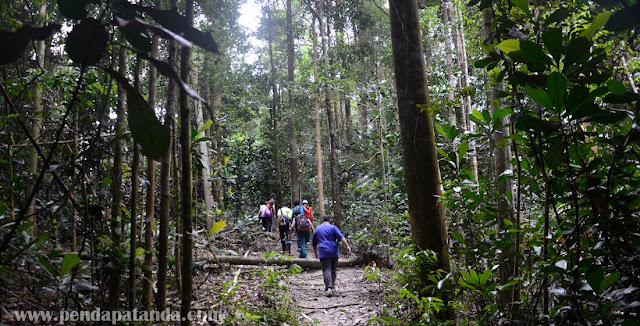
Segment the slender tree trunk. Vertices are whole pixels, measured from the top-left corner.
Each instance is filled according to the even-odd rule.
[[[427,282],[428,269],[440,268],[446,271],[450,270],[446,228],[442,203],[438,201],[441,195],[441,181],[437,158],[433,120],[429,113],[421,111],[418,105],[429,105],[427,82],[423,52],[417,0],[389,0],[392,48],[399,109],[401,136],[403,148],[404,177],[407,191],[412,240],[419,250],[430,249],[439,255],[436,266],[423,266],[422,281]]]
[[[37,142],[40,137],[42,125],[42,114],[43,86],[38,80],[35,85],[34,94],[34,103],[31,128],[31,135]],[[30,203],[26,213],[28,217],[28,220],[31,225],[29,232],[32,237],[37,237],[36,212],[36,196],[34,196]],[[28,161],[28,170],[31,175],[36,175],[38,172],[38,153],[35,147],[30,150]],[[44,41],[37,41],[37,54],[36,58],[38,67],[44,70],[44,62],[46,50],[46,45]],[[33,180],[27,183],[25,190],[25,198],[28,198],[34,188]],[[47,5],[44,1],[39,8],[39,14],[44,20],[47,12]]]
[[[224,208],[224,197],[225,191],[220,169],[224,164],[224,156],[221,149],[222,147],[222,131],[219,114],[222,103],[222,94],[220,90],[220,86],[219,79],[216,78],[212,86],[213,90],[211,105],[213,116],[212,118],[213,122],[213,133],[212,138],[214,142],[212,146],[215,150],[215,157],[217,169],[214,173],[215,176],[214,181],[214,185],[215,201],[220,209]]]
[[[455,100],[453,65],[451,42],[451,31],[450,10],[448,4],[450,0],[444,0],[441,6],[442,17],[444,28],[444,41],[446,56],[446,58],[447,89],[448,89],[447,95],[448,105],[450,109],[450,124],[453,126],[457,125],[457,120],[455,106],[454,102]]]
[[[319,89],[317,88],[319,79],[318,74],[318,50],[317,33],[315,27],[316,16],[313,16],[312,21],[312,28],[313,48],[312,50],[313,54],[313,72],[315,88],[313,95],[314,101],[315,133],[316,156],[317,172],[318,202],[319,211],[321,218],[325,213],[324,201],[323,180],[324,180],[323,173],[322,146],[320,119],[320,99]]]
[[[276,174],[277,190],[276,198],[279,203],[283,202],[282,178],[281,171],[279,149],[278,118],[279,94],[276,79],[276,73],[273,54],[273,33],[274,25],[272,18],[271,5],[270,0],[267,4],[268,24],[268,47],[272,89],[272,101],[271,116],[273,132],[273,151]],[[291,89],[292,85],[290,83],[289,88],[289,92],[291,95]],[[287,42],[287,48],[289,48],[289,44]],[[291,106],[291,100],[290,102],[290,108]]]
[[[123,153],[125,126],[126,93],[123,87],[119,86],[118,91],[117,116],[115,125],[116,133],[116,138],[114,152],[114,162],[112,172],[112,196],[111,213],[113,221],[111,226],[112,230],[112,237],[115,244],[119,245],[121,242],[122,229],[121,216],[123,165]],[[109,271],[110,278],[109,295],[109,307],[114,308],[119,307],[121,270],[120,262],[115,262],[113,269]],[[119,73],[126,77],[127,57],[127,50],[121,46],[119,54]]]
[[[138,214],[137,210],[138,202],[138,185],[139,163],[140,152],[138,144],[134,142],[133,157],[131,168],[131,180],[132,184],[131,197],[131,206],[130,211],[131,215],[130,230],[130,252],[129,261],[128,306],[130,310],[136,308],[136,253],[138,244],[137,243],[137,218]]]
[[[459,9],[457,0],[453,0],[450,12],[453,18],[451,21],[453,22],[456,34],[455,39],[457,50],[458,63],[461,69],[460,88],[464,95],[461,94],[462,108],[463,118],[465,122],[465,127],[468,132],[472,134],[475,132],[475,123],[467,117],[471,114],[471,99],[469,93],[468,95],[470,85],[469,80],[468,62],[467,57],[465,35],[462,23],[463,17],[461,10]],[[471,140],[469,144],[468,156],[469,155],[472,168],[472,174],[476,184],[478,181],[478,165],[475,141]]]
[[[189,104],[189,96],[184,90],[180,90],[180,137],[182,168],[181,192],[182,230],[182,271],[181,316],[183,320],[180,325],[187,326],[191,325],[191,321],[186,318],[191,309],[192,287],[192,272],[193,254],[192,252],[193,240],[192,234],[193,230],[192,207],[192,183],[191,166],[192,162],[191,151],[191,126]],[[183,46],[181,58],[181,77],[184,81],[188,81],[190,66],[190,48]],[[185,16],[189,25],[193,24],[194,8],[193,0],[186,0]]]
[[[153,305],[153,276],[152,272],[153,268],[153,234],[155,211],[156,183],[156,162],[148,157],[147,164],[147,177],[149,181],[146,200],[145,239],[144,277],[143,289],[144,301],[144,309],[151,312]],[[157,73],[154,65],[150,65],[149,72],[149,97],[148,102],[150,107],[154,108],[156,106],[157,96],[156,84],[157,80]],[[154,35],[152,43],[152,50],[151,55],[154,59],[158,54],[158,37]],[[160,8],[160,3],[156,0],[155,7]]]
[[[165,311],[166,307],[166,300],[168,253],[168,238],[171,196],[170,192],[171,188],[170,180],[172,155],[173,144],[169,145],[170,150],[165,153],[161,159],[160,184],[160,204],[158,218],[159,218],[158,253],[157,292],[155,306],[158,311]],[[170,78],[167,92],[166,113],[164,119],[164,125],[171,134],[170,138],[173,143],[173,120],[175,111],[176,82]],[[170,66],[175,67],[177,63],[177,50],[175,41],[170,39],[168,47],[168,62]],[[170,7],[172,11],[177,11],[177,0],[172,0]],[[159,6],[160,0],[156,1],[156,8],[160,8]]]
[[[209,153],[209,149],[210,145],[209,141],[200,141],[199,144],[200,159],[202,168],[200,174],[202,178],[205,215],[206,217],[206,231],[210,230],[213,225],[213,218],[212,214],[214,205],[214,199],[212,191],[211,172]],[[204,125],[204,115],[202,106],[200,102],[194,102],[194,109],[196,120],[196,127],[200,132],[199,137],[204,138],[207,130],[201,130]],[[197,73],[192,73],[192,85],[198,85],[198,78]]]
[[[325,106],[327,114],[327,119],[329,134],[330,158],[330,171],[332,195],[332,207],[335,224],[339,229],[342,225],[341,194],[341,190],[339,182],[340,169],[337,156],[336,126],[334,125],[330,90],[326,82],[323,82],[323,89],[325,97]],[[323,53],[323,63],[325,67],[329,67],[328,48],[328,42],[327,37],[325,34],[325,20],[323,16],[325,0],[319,0],[318,12],[321,41]]]
[[[287,0],[287,52],[288,76],[288,102],[290,115],[289,126],[290,150],[290,156],[289,161],[290,165],[291,185],[291,201],[302,199],[300,197],[299,172],[298,161],[297,126],[297,120],[298,116],[294,114],[295,110],[293,98],[293,90],[295,81],[294,68],[294,45],[292,15],[292,7],[291,0]]]

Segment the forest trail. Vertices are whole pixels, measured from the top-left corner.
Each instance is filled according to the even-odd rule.
[[[366,325],[368,320],[376,310],[379,303],[373,300],[374,296],[369,295],[372,285],[363,281],[363,269],[356,267],[343,267],[338,269],[337,277],[335,286],[337,291],[331,298],[325,296],[322,270],[318,269],[306,270],[289,278],[288,293],[295,305],[302,310],[302,314],[298,318],[298,322],[312,322],[316,325],[330,326],[337,325]]]

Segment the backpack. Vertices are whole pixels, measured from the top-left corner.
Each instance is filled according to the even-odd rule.
[[[265,206],[265,208],[259,213],[261,213],[261,217],[270,217],[272,216],[270,208]]]
[[[280,225],[283,226],[289,226],[291,223],[291,219],[286,215],[280,215]]]
[[[308,218],[302,214],[298,214],[296,217],[296,220],[297,230],[300,232],[306,231],[311,229],[311,224]]]

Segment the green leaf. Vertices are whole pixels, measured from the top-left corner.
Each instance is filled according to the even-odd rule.
[[[580,35],[581,37],[585,37],[587,39],[591,40],[596,32],[606,24],[609,19],[611,15],[611,11],[604,11],[596,16],[589,27],[583,31]]]
[[[88,0],[58,0],[58,7],[61,14],[67,18],[79,20],[85,19],[88,14],[86,7],[90,1]]]
[[[549,96],[552,102],[554,107],[560,109],[564,106],[566,90],[566,83],[564,75],[558,72],[554,72],[549,75],[547,82],[547,87]]]
[[[469,144],[468,142],[464,142],[462,143],[461,143],[458,149],[458,154],[461,160],[464,157],[467,152],[469,148]]]
[[[127,110],[128,114],[129,128],[134,139],[140,144],[142,153],[152,159],[159,160],[169,148],[170,136],[169,131],[160,123],[152,109],[136,89],[129,84],[126,78],[117,72],[110,69],[104,69],[125,88],[127,95]]]
[[[129,43],[137,50],[144,53],[149,53],[152,49],[152,41],[148,29],[145,25],[138,22],[134,20],[126,20],[120,17],[116,17],[116,20],[123,34]]]
[[[458,232],[453,232],[451,236],[459,242],[465,245],[467,244],[463,236],[463,235]]]
[[[72,269],[80,263],[80,259],[78,255],[76,254],[70,254],[72,253],[65,255],[62,261],[60,272],[60,276],[64,276],[65,275]]]
[[[24,53],[32,39],[41,40],[45,40],[56,30],[60,29],[62,25],[56,24],[52,24],[42,27],[33,27],[29,25],[25,25],[16,31],[0,31],[0,44],[2,44],[2,51],[0,51],[0,65],[2,65],[15,61],[24,55]]]
[[[210,128],[213,123],[213,121],[212,120],[208,120],[202,124],[204,125],[198,129],[198,132],[201,133]]]
[[[448,135],[440,124],[436,124],[436,129],[438,132],[439,133],[446,138],[447,138]]]
[[[491,275],[493,270],[492,269],[488,269],[480,275],[480,277],[479,281],[480,285],[484,285],[489,279]]]
[[[46,259],[45,257],[41,256],[38,255],[38,265],[42,267],[50,276],[55,278],[57,276],[57,272],[56,271],[52,266]]]
[[[563,7],[558,9],[551,14],[545,21],[544,25],[547,26],[552,24],[553,23],[557,23],[562,21],[568,17],[569,17],[569,11],[568,9]]]
[[[100,22],[93,18],[87,18],[80,23],[74,26],[73,30],[68,34],[65,49],[71,59],[78,64],[93,65],[97,64],[104,54],[108,39],[108,34],[105,28]]]
[[[539,104],[546,108],[550,108],[549,109],[553,108],[553,104],[550,97],[549,96],[546,91],[526,85],[525,88],[525,92],[534,102]]]
[[[582,58],[588,58],[590,55],[589,51],[592,44],[592,42],[587,39],[583,37],[579,37],[571,40],[567,46],[567,52],[565,60],[565,70],[569,66],[579,61],[583,61]]]
[[[503,218],[503,222],[505,226],[512,226],[513,224],[513,222],[509,219],[505,218],[504,220]]]
[[[520,49],[520,40],[516,39],[507,39],[498,44],[497,47],[503,52],[508,54],[515,51],[519,51]]]
[[[207,102],[187,85],[185,81],[183,81],[173,67],[167,63],[150,57],[145,54],[140,54],[144,59],[151,62],[157,69],[160,73],[176,81],[181,88],[190,96],[198,100],[203,103],[208,107]]]
[[[489,65],[490,63],[498,61],[495,58],[491,57],[486,57],[475,62],[474,65],[475,68],[481,69]]]
[[[604,278],[600,285],[600,287],[598,293],[602,293],[603,292],[612,285],[619,279],[621,275],[620,272],[617,271],[613,273]]]
[[[611,31],[618,32],[630,29],[640,24],[640,6],[635,5],[627,8],[623,8],[613,13],[610,18],[607,22],[605,26],[606,29]]]
[[[556,142],[551,145],[551,149],[546,153],[545,158],[545,164],[551,169],[555,169],[560,166],[563,160],[564,156],[564,147],[565,147],[563,142]]]
[[[607,86],[609,91],[614,94],[621,95],[627,92],[627,90],[625,86],[622,82],[615,80],[612,79],[607,82]]]
[[[555,60],[556,62],[560,61],[563,50],[562,39],[562,31],[558,28],[553,28],[555,29],[550,29],[542,33],[542,37],[545,45],[549,52]]]
[[[593,272],[588,275],[587,276],[587,281],[591,288],[598,293],[600,292],[598,292],[601,287],[602,282],[604,278],[604,269],[601,267],[597,267]]]
[[[470,277],[467,281],[472,284],[479,284],[479,276],[478,276],[476,271],[474,270],[470,270],[469,273]]]
[[[519,8],[528,15],[530,14],[528,1],[526,0],[510,0],[510,2],[514,5]]]
[[[215,222],[214,224],[210,230],[209,229],[208,236],[210,237],[221,230],[226,226],[226,222],[222,220]]]
[[[539,45],[533,42],[524,40],[520,40],[519,43],[520,45],[521,55],[525,58],[532,62],[536,63],[540,63],[548,65],[551,64],[551,59],[547,56]]]
[[[516,121],[515,128],[524,131],[533,130],[545,132],[549,133],[557,131],[558,127],[556,124],[530,116],[522,116]]]

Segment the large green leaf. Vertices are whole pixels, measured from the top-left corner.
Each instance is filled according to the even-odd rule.
[[[554,72],[549,75],[547,82],[547,86],[549,97],[550,97],[554,107],[561,109],[564,105],[566,90],[566,83],[565,78],[560,72]]]
[[[86,7],[92,0],[58,0],[58,7],[62,15],[68,18],[72,19],[81,20],[86,18],[88,14]]]
[[[507,39],[498,44],[497,47],[503,52],[508,54],[515,51],[519,51],[520,49],[520,40],[516,39]]]
[[[522,10],[524,12],[527,14],[530,14],[528,1],[526,0],[510,0],[511,3]]]
[[[607,82],[607,86],[609,91],[614,94],[620,95],[624,94],[628,91],[627,90],[625,86],[622,82],[615,80],[612,79]]]
[[[579,36],[584,37],[588,39],[592,39],[596,32],[606,24],[609,19],[611,15],[611,11],[604,11],[596,16],[588,28],[583,31]]]
[[[176,34],[181,35],[186,39],[206,50],[213,53],[219,53],[218,45],[213,39],[210,33],[203,32],[193,27],[189,22],[185,16],[181,15],[175,11],[158,9],[137,5],[125,3],[122,3],[115,7],[122,12],[133,12],[137,11],[142,12],[148,15],[165,28]]]
[[[62,276],[66,275],[68,272],[80,263],[80,259],[78,255],[76,254],[70,254],[72,253],[65,255],[62,261],[61,265],[60,274],[58,275]]]
[[[640,6],[635,6],[621,9],[613,13],[610,18],[605,25],[605,29],[616,32],[626,30],[634,27],[640,24]]]
[[[80,23],[74,26],[72,30],[67,37],[66,44],[66,51],[71,59],[77,64],[96,65],[102,57],[105,51],[108,39],[108,34],[104,26],[97,20],[93,18],[87,18]]]
[[[562,38],[562,31],[558,28],[554,28],[543,32],[542,37],[545,45],[549,52],[555,60],[557,62],[559,62],[563,51]]]
[[[0,44],[2,44],[2,49],[0,52],[0,65],[12,62],[22,57],[32,39],[39,40],[45,40],[56,30],[60,29],[62,25],[56,24],[52,24],[42,27],[34,27],[30,25],[25,25],[16,31],[0,31]]]
[[[573,63],[586,61],[586,60],[590,55],[590,49],[592,42],[587,39],[583,37],[577,37],[579,38],[572,39],[567,46],[567,53],[565,61],[565,69],[569,67]]]
[[[550,108],[549,109],[553,108],[553,104],[547,92],[541,89],[531,87],[528,85],[525,86],[525,91],[528,96],[535,102],[541,105],[546,108]]]
[[[226,226],[226,222],[221,220],[214,223],[214,224],[210,230],[209,229],[208,236],[210,237],[214,234],[220,231]]]
[[[135,19],[127,20],[120,17],[116,17],[116,20],[128,42],[137,50],[146,53],[150,52],[152,49],[152,41],[147,28],[144,24],[137,21]]]
[[[125,88],[127,95],[127,107],[129,127],[134,140],[140,144],[142,153],[152,159],[159,160],[169,148],[170,138],[169,132],[160,122],[157,118],[153,110],[139,93],[137,89],[130,85],[126,78],[113,70],[105,69],[119,84]]]
[[[568,9],[563,7],[564,8],[560,8],[555,11],[545,20],[544,25],[547,26],[552,24],[553,23],[557,23],[562,21],[568,17],[569,15],[569,11]]]
[[[525,40],[521,40],[519,41],[521,56],[527,60],[525,62],[539,63],[547,65],[551,64],[551,59],[547,56],[539,45],[533,42]]]

